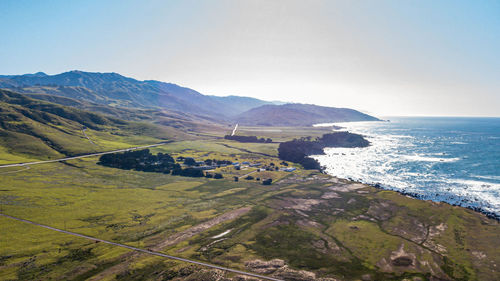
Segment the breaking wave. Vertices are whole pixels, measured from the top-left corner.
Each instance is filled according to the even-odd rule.
[[[400,118],[385,122],[364,122],[335,124],[349,131],[362,134],[371,142],[371,146],[364,148],[325,148],[325,155],[314,156],[325,168],[326,172],[334,176],[351,179],[379,186],[386,189],[395,190],[422,199],[446,202],[478,210],[500,219],[500,147],[496,139],[500,134],[500,119],[464,118]]]

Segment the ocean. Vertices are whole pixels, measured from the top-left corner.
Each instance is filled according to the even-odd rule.
[[[500,118],[495,118],[409,117],[389,118],[390,122],[365,122],[335,123],[334,125],[343,126],[343,130],[364,135],[372,144],[366,148],[325,148],[326,155],[314,156],[325,168],[328,174],[342,178],[348,178],[377,186],[381,188],[398,191],[421,199],[445,202],[474,209],[500,219]]]

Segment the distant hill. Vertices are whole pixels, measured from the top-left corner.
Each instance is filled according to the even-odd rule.
[[[325,107],[321,106],[304,104],[284,104],[282,105],[265,105],[251,109],[239,115],[235,118],[237,122],[243,125],[274,126],[308,126],[319,123],[343,122],[360,121],[379,121],[379,119],[352,109],[344,108]]]
[[[248,97],[235,96],[231,95],[232,96],[222,96],[224,97],[216,96],[208,96],[211,98],[221,104],[225,107],[225,112],[230,116],[235,116],[251,109],[257,107],[268,104],[274,104],[274,102],[269,102],[254,98]]]
[[[226,123],[238,122],[250,125],[274,125],[285,126],[307,125],[318,122],[358,121],[377,120],[377,119],[354,110],[299,104],[283,104],[279,102],[270,102],[248,97],[230,96],[224,97],[204,95],[192,89],[174,84],[151,80],[141,81],[114,73],[100,73],[77,71],[70,71],[55,75],[48,75],[42,72],[22,75],[6,75],[0,76],[0,88],[5,88],[30,95],[41,94],[64,97],[88,103],[107,106],[106,110],[110,111],[109,107],[115,107],[144,110],[166,110],[170,113],[190,115],[199,118]],[[67,100],[38,96],[41,98],[66,105],[79,107]],[[88,110],[104,110],[95,106],[84,108]]]

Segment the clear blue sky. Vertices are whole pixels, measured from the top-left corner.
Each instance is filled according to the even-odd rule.
[[[2,0],[0,4],[0,74],[20,74],[41,71],[51,74],[77,69],[86,71],[115,72],[138,79],[153,79],[181,84],[206,94],[251,96],[268,100],[280,100],[355,108],[379,115],[500,116],[500,1],[413,1],[407,0],[381,1],[295,1],[239,0],[213,1],[42,1]]]

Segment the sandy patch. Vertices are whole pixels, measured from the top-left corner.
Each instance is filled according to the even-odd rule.
[[[321,198],[324,199],[337,199],[342,197],[337,193],[332,191],[331,192],[327,192],[322,195]]]

